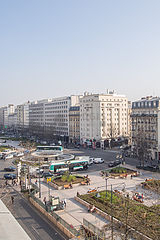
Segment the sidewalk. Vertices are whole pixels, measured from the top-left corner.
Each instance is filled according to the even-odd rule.
[[[88,213],[88,212],[87,208],[83,206],[74,199],[74,195],[75,197],[77,194],[77,190],[80,194],[84,194],[90,189],[88,188],[93,188],[93,184],[89,186],[81,186],[73,187],[73,189],[71,189],[55,190],[54,188],[50,187],[50,195],[55,197],[59,197],[63,202],[65,198],[66,202],[66,208],[63,210],[56,211],[56,213],[68,223],[74,226],[78,231],[83,223],[83,219],[85,219],[100,229],[109,222],[98,215],[95,213]],[[42,182],[41,187],[41,200],[42,202],[45,196],[47,200],[49,200],[49,194],[48,185]],[[37,196],[38,198],[38,193]]]
[[[16,220],[8,209],[2,201],[1,199],[0,201],[0,215],[1,213],[0,222],[0,239],[11,240],[31,240],[30,238],[20,225],[17,220]]]

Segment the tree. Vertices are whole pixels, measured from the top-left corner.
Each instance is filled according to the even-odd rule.
[[[145,160],[146,161],[150,159],[151,152],[150,147],[150,146],[147,140],[147,136],[144,131],[140,130],[142,131],[140,131],[135,135],[133,139],[134,149],[138,158],[140,162],[140,165],[144,167]]]

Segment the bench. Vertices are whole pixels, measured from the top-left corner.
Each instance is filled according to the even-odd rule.
[[[81,185],[87,185],[87,182],[83,182],[85,181],[81,182]]]
[[[88,193],[97,192],[97,189],[91,189],[86,192]]]
[[[70,185],[64,185],[64,189],[70,189]]]

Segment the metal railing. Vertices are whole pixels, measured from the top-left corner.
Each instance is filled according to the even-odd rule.
[[[97,238],[98,239],[105,239],[105,232],[102,230],[101,230],[97,227],[91,223],[87,221],[87,220],[83,218],[83,226],[85,227],[94,234]]]
[[[78,230],[74,228],[74,226],[68,223],[57,214],[53,211],[51,209],[51,205],[45,205],[39,198],[35,197],[35,193],[39,190],[38,186],[34,184],[32,184],[32,186],[34,189],[30,194],[29,196],[44,209],[53,216],[56,220],[58,222],[65,228],[70,232],[76,237],[80,236],[80,231],[78,231]]]

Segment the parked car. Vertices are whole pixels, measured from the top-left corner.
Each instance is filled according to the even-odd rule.
[[[36,169],[36,173],[39,174],[43,174],[44,172],[44,170],[42,169],[38,169],[40,168]]]
[[[90,165],[94,163],[94,158],[89,158],[89,160],[88,164]]]
[[[12,166],[11,166],[4,168],[4,171],[7,171],[10,172],[8,171],[12,172],[16,170],[16,168]]]
[[[44,172],[46,173],[43,173],[42,177],[46,178],[54,176],[53,174],[49,172]]]
[[[16,179],[17,178],[16,174],[8,173],[9,174],[4,174],[4,179],[9,180]]]
[[[137,165],[136,168],[141,169],[148,171],[152,171],[155,172],[159,170],[159,166],[155,165],[147,165],[141,166],[143,165]]]
[[[121,162],[120,160],[115,160],[117,161],[113,161],[108,164],[108,167],[114,167],[122,163]]]
[[[95,164],[104,163],[104,159],[100,158],[95,158],[94,161]]]
[[[10,154],[5,157],[6,160],[9,159],[13,158],[13,154]]]
[[[121,162],[120,160],[116,160],[115,162],[116,166],[122,163]]]
[[[114,167],[115,165],[114,161],[110,162],[109,161],[108,167]]]
[[[18,154],[17,152],[17,157],[21,157],[24,156],[24,153],[20,152]]]

